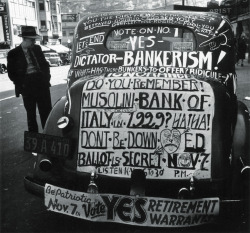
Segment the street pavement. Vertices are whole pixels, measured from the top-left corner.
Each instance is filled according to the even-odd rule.
[[[26,112],[24,108],[22,98],[16,98],[14,92],[14,87],[11,81],[8,80],[7,74],[1,74],[0,77],[1,82],[0,87],[2,91],[0,93],[0,149],[0,182],[1,186],[0,199],[0,232],[9,233],[14,233],[53,232],[62,232],[64,227],[60,222],[62,220],[61,216],[53,216],[44,209],[42,200],[40,200],[35,196],[25,191],[23,183],[23,177],[33,170],[33,166],[36,159],[31,153],[23,151],[23,139],[24,131],[27,130],[27,125]],[[53,105],[60,98],[66,94],[66,79],[69,66],[51,67],[52,81],[52,86],[50,89]],[[38,111],[37,112],[37,118],[40,132],[42,131]],[[64,221],[65,223],[70,221]]]
[[[59,84],[63,84],[67,82],[66,80],[67,78],[67,73],[69,69],[70,66],[68,65],[64,66],[59,66],[61,67],[56,66],[50,67],[51,75],[51,85],[54,86]],[[3,74],[0,74],[0,93],[7,91],[9,91],[14,89],[14,87],[13,83],[9,80],[7,72]]]

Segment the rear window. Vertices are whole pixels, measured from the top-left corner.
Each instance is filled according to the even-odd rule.
[[[196,42],[195,37],[191,30],[184,28],[173,27],[161,26],[151,26],[145,27],[129,27],[116,29],[112,31],[108,36],[106,42],[106,46],[108,50],[115,51],[125,51],[148,50],[153,50],[162,51],[160,50],[169,51],[191,51],[195,50],[196,46]]]

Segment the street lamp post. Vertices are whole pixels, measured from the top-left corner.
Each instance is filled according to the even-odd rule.
[[[71,41],[69,38],[67,41],[68,48],[70,49],[70,45]]]
[[[69,39],[67,40],[68,50],[69,48],[68,53],[68,57],[70,57],[70,46],[71,40]]]

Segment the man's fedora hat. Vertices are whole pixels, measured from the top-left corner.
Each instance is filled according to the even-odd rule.
[[[41,38],[41,36],[37,34],[36,33],[35,27],[29,26],[22,26],[21,30],[21,34],[17,35],[20,37],[35,39],[37,39]]]

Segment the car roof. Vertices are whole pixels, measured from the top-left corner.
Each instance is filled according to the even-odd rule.
[[[43,53],[46,55],[55,55],[59,56],[59,54],[57,53],[52,52]]]

